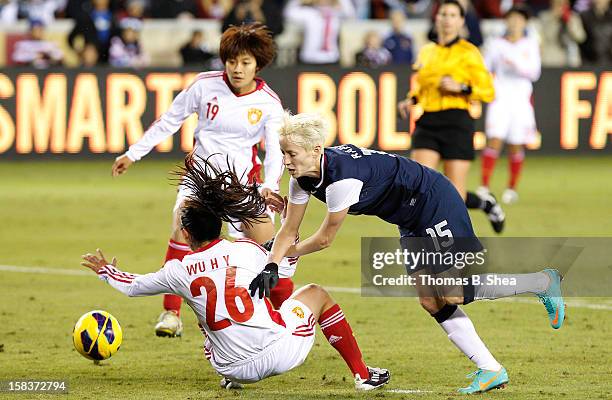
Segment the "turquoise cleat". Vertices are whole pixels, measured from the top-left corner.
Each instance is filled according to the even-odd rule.
[[[544,305],[548,314],[549,319],[551,326],[555,329],[561,328],[565,319],[565,309],[566,307],[561,292],[561,282],[563,278],[557,269],[546,269],[541,272],[548,274],[550,279],[550,283],[547,289],[544,292],[536,294]]]
[[[498,371],[492,371],[480,369],[466,376],[469,378],[474,377],[474,379],[468,387],[458,389],[458,392],[462,394],[469,394],[482,393],[494,389],[502,389],[506,387],[509,380],[506,369],[503,367]]]

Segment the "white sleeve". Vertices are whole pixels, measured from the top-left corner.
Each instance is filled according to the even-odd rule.
[[[339,0],[341,15],[342,18],[347,18],[351,19],[356,17],[356,13],[355,8],[351,0]]]
[[[279,182],[282,176],[283,168],[282,154],[280,148],[278,130],[282,123],[283,108],[279,106],[269,118],[265,125],[265,149],[264,170],[265,178],[262,187],[268,188],[276,192],[279,190]]]
[[[305,204],[309,201],[310,193],[301,188],[295,178],[291,177],[289,183],[289,192],[288,201],[294,204]]]
[[[496,53],[495,48],[496,48],[495,44],[496,44],[494,39],[490,39],[492,40],[487,41],[484,47],[484,52],[483,56],[486,68],[491,73],[495,73],[495,63]]]
[[[351,178],[345,179],[333,183],[326,188],[326,203],[329,212],[338,212],[346,209],[358,202],[363,184],[363,182],[357,179]]]
[[[141,275],[124,272],[111,265],[107,265],[101,269],[98,273],[100,279],[107,282],[114,288],[130,297],[143,296],[147,296],[164,293],[174,293],[172,287],[170,286],[168,274],[176,260],[171,260],[162,268],[157,272]]]
[[[200,97],[200,85],[193,84],[188,88],[179,93],[172,103],[169,110],[164,113],[161,117],[150,126],[140,140],[130,146],[126,154],[131,161],[137,161],[146,155],[157,145],[170,136],[177,132],[185,120],[192,114],[197,111]]]
[[[294,22],[302,24],[308,19],[309,13],[307,12],[310,7],[304,6],[301,4],[301,0],[290,0],[285,7],[284,12],[284,17]]]
[[[516,63],[517,72],[522,76],[528,79],[533,82],[537,81],[539,79],[541,72],[541,59],[539,47],[538,43],[534,40],[532,40],[529,47],[528,52],[528,58],[522,58],[521,61]]]

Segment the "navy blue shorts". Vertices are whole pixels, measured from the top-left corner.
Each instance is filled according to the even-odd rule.
[[[429,251],[439,251],[443,253],[472,252],[478,252],[482,250],[482,246],[474,232],[468,212],[464,201],[450,181],[445,176],[440,176],[433,184],[429,191],[424,194],[421,201],[421,207],[417,222],[409,229],[399,226],[402,248],[415,252],[424,248]],[[441,272],[451,267],[447,265],[436,265],[431,267],[435,273]],[[420,266],[413,266],[407,271],[411,273],[426,267],[424,264]]]

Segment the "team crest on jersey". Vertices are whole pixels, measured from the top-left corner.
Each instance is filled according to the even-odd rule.
[[[299,307],[294,307],[292,310],[292,312],[296,314],[299,318],[303,319],[304,317],[304,312],[301,307],[297,306]]]
[[[258,123],[261,119],[263,113],[260,109],[252,108],[251,107],[248,111],[248,120],[251,125],[254,125]]]

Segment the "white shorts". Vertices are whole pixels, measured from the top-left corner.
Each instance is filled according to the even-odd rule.
[[[316,321],[310,309],[300,301],[293,299],[288,299],[282,305],[279,311],[286,325],[286,329],[276,341],[255,358],[228,365],[215,365],[213,358],[209,360],[216,371],[228,379],[242,383],[253,383],[268,377],[284,373],[300,365],[304,362],[312,348],[315,340],[315,331]]]
[[[497,138],[509,144],[518,145],[528,144],[535,140],[536,128],[535,117],[533,107],[529,101],[520,101],[514,102],[497,100],[491,103],[487,109],[485,124],[485,130],[488,138]]]

